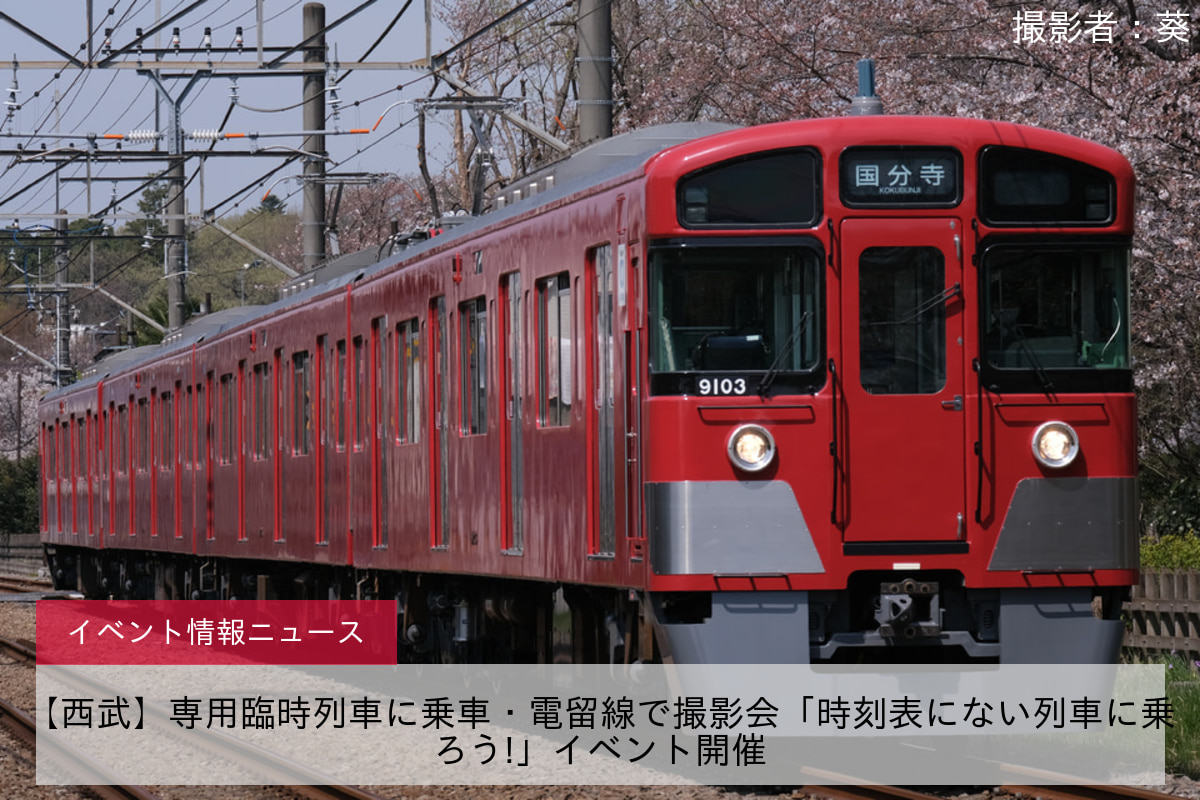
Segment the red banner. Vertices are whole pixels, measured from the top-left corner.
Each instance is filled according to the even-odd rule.
[[[397,647],[397,605],[395,601],[92,601],[46,600],[37,602],[37,663],[65,665],[202,664],[344,665],[367,664],[395,664]]]

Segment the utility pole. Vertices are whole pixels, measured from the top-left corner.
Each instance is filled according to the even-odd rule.
[[[305,137],[303,149],[306,153],[304,169],[303,202],[303,255],[305,271],[312,270],[326,260],[325,229],[326,221],[324,184],[326,147],[324,134],[313,134]],[[303,80],[303,123],[305,131],[323,131],[325,126],[325,71],[305,72]],[[316,36],[304,52],[304,62],[325,62],[325,7],[319,3],[307,3],[303,9],[303,37],[305,41]]]
[[[67,232],[68,224],[64,211],[60,209],[58,218],[55,222],[56,235],[55,242],[55,275],[54,282],[56,343],[55,356],[55,378],[56,386],[62,386],[71,382],[72,370],[70,366],[70,330],[69,309],[66,302],[67,267],[69,262],[69,249],[67,241]]]
[[[581,0],[577,25],[579,42],[578,72],[579,78],[579,140],[582,144],[595,139],[612,137],[612,74],[611,9],[610,0]]]

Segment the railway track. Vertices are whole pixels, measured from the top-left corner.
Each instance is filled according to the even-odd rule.
[[[1109,786],[1042,786],[1006,784],[999,787],[1000,791],[1032,800],[1165,800],[1174,796],[1150,790],[1133,787]]]
[[[33,664],[36,660],[36,653],[34,649],[23,642],[9,639],[5,637],[0,636],[0,651],[6,654],[14,657],[23,662]]]
[[[54,590],[51,581],[37,579],[26,579],[8,576],[10,577],[0,577],[0,593],[19,593],[44,592]]]
[[[271,751],[213,731],[203,746],[206,752],[213,757],[214,763],[221,762],[244,769],[249,774],[257,777],[265,783],[285,786],[290,791],[309,800],[385,800],[379,796],[354,786],[336,784],[328,781],[321,773],[319,766],[299,764]],[[55,679],[68,682],[75,688],[91,693],[108,694],[117,693],[114,688],[94,678],[61,668],[55,671]],[[148,704],[146,718],[150,724],[162,725],[162,735],[170,736],[176,733],[174,728],[161,722],[170,716],[162,709],[155,709],[156,713],[151,713],[152,707]]]

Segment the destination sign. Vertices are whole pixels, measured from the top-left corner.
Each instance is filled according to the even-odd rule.
[[[841,198],[847,206],[954,206],[961,200],[961,157],[956,150],[949,148],[857,148],[846,151],[841,158]]]

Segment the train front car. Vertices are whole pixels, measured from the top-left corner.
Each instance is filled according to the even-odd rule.
[[[726,133],[669,150],[647,164],[645,328],[649,376],[642,445],[650,594],[661,646],[676,662],[993,661],[1011,663],[1115,661],[1124,632],[1119,607],[1137,572],[1135,411],[1129,345],[1129,260],[1133,214],[1133,170],[1119,153],[1072,137],[1009,124],[957,119],[861,117],[776,124]]]

